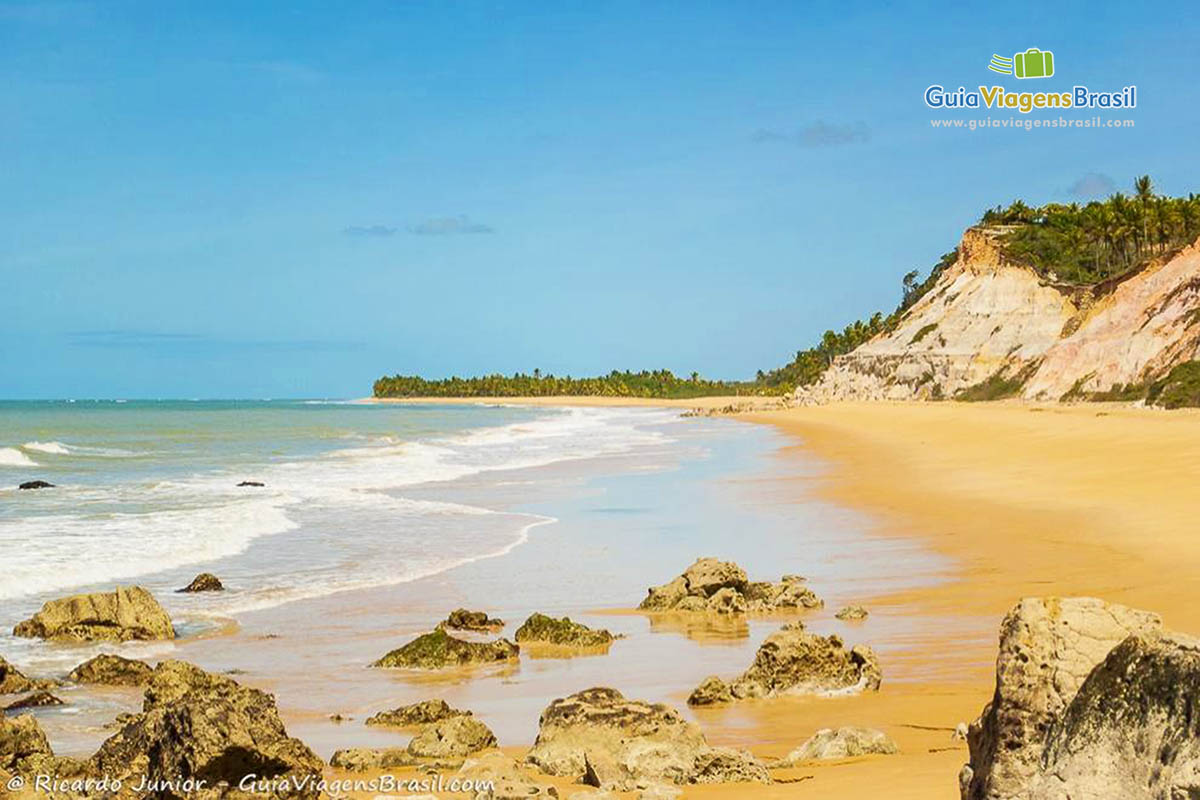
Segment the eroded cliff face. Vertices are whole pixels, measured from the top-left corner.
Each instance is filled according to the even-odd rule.
[[[910,309],[895,328],[880,335],[846,355],[838,357],[817,383],[796,392],[799,401],[945,399],[971,388],[990,387],[992,395],[1015,395],[1031,400],[1055,400],[1086,395],[1161,377],[1179,362],[1196,359],[1200,345],[1200,241],[1166,262],[1149,267],[1099,297],[1093,292],[1054,286],[1028,269],[1003,260],[993,232],[969,228],[960,244],[958,261],[943,274],[934,287]]]

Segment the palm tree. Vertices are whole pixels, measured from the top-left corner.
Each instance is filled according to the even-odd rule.
[[[1149,175],[1144,175],[1135,179],[1134,184],[1136,197],[1141,208],[1142,240],[1143,244],[1149,244],[1149,226],[1148,222],[1149,212],[1149,206],[1154,197],[1153,184]]]

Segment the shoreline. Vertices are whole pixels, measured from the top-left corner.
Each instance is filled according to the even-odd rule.
[[[999,622],[1022,596],[1087,595],[1162,614],[1167,627],[1186,633],[1200,632],[1200,611],[1191,600],[1200,592],[1200,548],[1189,540],[1198,504],[1192,501],[1191,466],[1200,462],[1200,412],[1137,408],[1127,404],[927,403],[842,403],[808,407],[771,408],[777,398],[699,398],[684,400],[577,398],[483,398],[388,400],[382,402],[502,403],[543,406],[648,406],[718,409],[728,404],[756,400],[761,407],[735,416],[740,421],[771,426],[792,440],[777,455],[785,461],[807,452],[831,465],[815,484],[793,487],[796,503],[813,497],[867,513],[875,522],[873,536],[916,542],[953,562],[948,579],[936,585],[864,598],[871,611],[952,620],[957,624],[915,631],[903,661],[927,672],[925,680],[888,682],[878,694],[797,703],[791,699],[696,714],[713,743],[752,747],[757,755],[779,755],[818,728],[857,723],[886,730],[900,743],[900,755],[857,759],[804,767],[803,788],[781,783],[757,792],[764,797],[888,796],[898,798],[958,798],[957,771],[966,760],[966,746],[949,738],[956,723],[972,721],[991,698]],[[686,797],[732,798],[736,788],[689,787]]]

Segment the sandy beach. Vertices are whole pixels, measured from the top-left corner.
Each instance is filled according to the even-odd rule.
[[[818,729],[854,723],[884,729],[900,744],[900,755],[860,758],[778,773],[776,777],[797,781],[752,789],[755,797],[835,797],[958,798],[957,772],[966,758],[965,744],[950,740],[955,724],[974,719],[991,695],[998,622],[1020,597],[1035,595],[1087,595],[1161,613],[1168,627],[1184,632],[1200,632],[1198,549],[1193,536],[1195,514],[1194,467],[1200,460],[1200,415],[1193,412],[1163,412],[1116,405],[1038,406],[1019,404],[905,404],[863,403],[760,411],[737,418],[783,430],[794,442],[778,454],[782,460],[815,453],[831,466],[817,481],[782,481],[758,487],[774,502],[801,502],[811,494],[868,513],[876,536],[917,541],[953,562],[948,580],[932,586],[868,598],[872,612],[954,622],[913,631],[906,649],[885,663],[885,681],[880,693],[833,699],[776,699],[697,714],[711,742],[748,748],[760,756],[780,756]],[[745,786],[687,787],[684,797],[747,797]],[[747,398],[708,398],[669,405],[718,408]],[[563,398],[563,404],[624,404],[621,399]]]

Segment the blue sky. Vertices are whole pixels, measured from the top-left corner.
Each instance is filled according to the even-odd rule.
[[[896,304],[903,273],[933,264],[986,207],[1021,197],[1032,203],[1072,200],[1148,171],[1165,193],[1199,191],[1196,4],[1006,3],[993,15],[961,4],[663,3],[242,3],[0,3],[0,397],[228,397],[361,396],[382,373],[461,374],[534,369],[577,375],[644,366],[737,379],[783,363],[827,329]],[[1133,130],[932,130],[931,117],[988,117],[987,112],[933,112],[921,100],[931,82],[953,87],[998,83],[1012,90],[1139,87],[1138,103]],[[1023,82],[986,71],[988,60],[1033,46],[1055,51],[1056,78]]]

